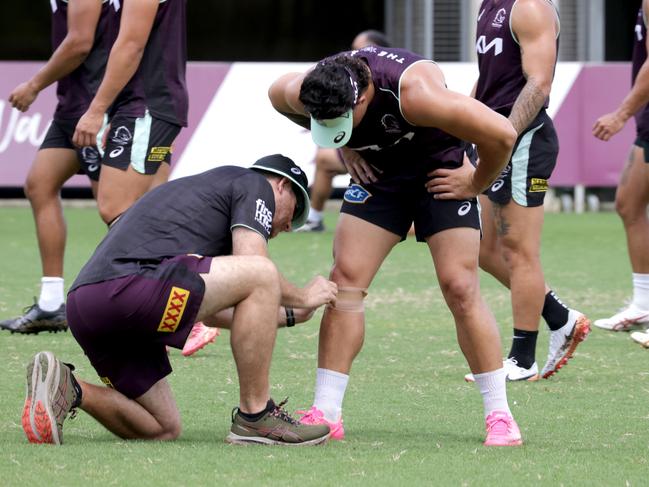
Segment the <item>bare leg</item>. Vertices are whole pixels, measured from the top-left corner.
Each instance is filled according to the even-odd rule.
[[[264,257],[254,256],[231,256],[214,258],[209,273],[202,276],[206,284],[205,294],[196,321],[209,321],[220,310],[235,306],[231,329],[231,345],[239,376],[240,390],[240,409],[246,413],[256,413],[264,409],[270,396],[269,376],[271,359],[277,328],[277,312],[280,302],[279,274],[272,261]]]
[[[336,232],[334,244],[334,264],[330,278],[341,287],[368,288],[381,264],[392,248],[400,241],[400,237],[377,226],[345,213],[341,213]],[[339,311],[328,307],[325,311],[320,327],[318,362],[320,368],[331,370],[345,374],[349,374],[353,360],[361,349],[364,338],[364,312]]]
[[[130,165],[126,171],[124,171],[110,166],[102,165],[97,200],[100,215],[103,221],[107,224],[111,223],[116,218],[123,213],[149,189],[154,179],[154,175],[145,175],[137,172]]]
[[[622,174],[616,193],[616,210],[623,222],[626,234],[628,251],[633,272],[643,274],[649,274],[649,219],[647,215],[647,207],[649,203],[649,163],[644,162],[643,148],[633,146],[629,159]]]
[[[510,284],[514,324],[515,328],[528,331],[538,331],[546,292],[546,288],[540,258],[540,247],[544,210],[542,206],[534,207],[523,207],[512,201],[504,206],[495,205],[496,225],[504,254],[504,258],[509,267]]]
[[[315,165],[316,163],[316,169],[310,195],[311,207],[320,212],[324,210],[325,203],[331,194],[332,188],[332,181],[335,176],[346,172],[344,166],[340,160],[335,149],[319,149],[316,154]]]
[[[78,171],[79,165],[75,151],[70,149],[52,148],[39,150],[27,178],[25,186],[25,192],[31,204],[34,217],[41,259],[43,276],[62,277],[66,236],[66,225],[60,199],[60,191],[64,183]]]
[[[481,297],[479,288],[478,267],[479,231],[468,228],[458,228],[442,231],[428,238],[427,242],[434,261],[438,279],[446,301],[455,319],[458,341],[461,348],[473,373],[484,373],[502,368],[500,339],[494,316]]]
[[[144,394],[136,399],[130,399],[114,389],[102,386],[98,386],[79,381],[83,391],[81,408],[93,417],[111,432],[120,437],[126,439],[171,440],[178,437],[181,432],[181,423],[179,413],[168,382],[164,377]]]

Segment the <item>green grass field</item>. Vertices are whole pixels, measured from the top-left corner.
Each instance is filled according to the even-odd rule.
[[[183,419],[184,435],[174,443],[125,442],[113,437],[83,412],[65,424],[64,447],[28,445],[19,423],[24,394],[24,365],[36,351],[48,349],[77,366],[78,376],[96,382],[94,372],[70,334],[12,335],[0,332],[3,365],[0,377],[0,485],[61,486],[115,485],[160,486],[230,485],[498,485],[592,485],[613,486],[646,485],[649,468],[649,352],[631,341],[627,334],[594,330],[567,367],[552,379],[531,383],[513,383],[508,386],[509,402],[522,430],[526,445],[520,448],[488,449],[483,446],[482,400],[474,385],[463,382],[467,367],[456,342],[453,322],[440,294],[427,248],[410,240],[397,247],[376,278],[367,300],[367,333],[365,346],[353,369],[344,408],[347,440],[315,448],[237,447],[222,442],[229,429],[231,409],[238,403],[238,384],[226,332],[213,344],[189,359],[174,350],[171,355],[175,372],[170,378]],[[581,215],[548,214],[544,234],[543,259],[548,282],[566,302],[596,319],[613,313],[631,293],[630,274],[621,222],[613,212]],[[0,208],[0,318],[18,314],[38,292],[40,263],[29,209]],[[311,405],[315,368],[319,314],[310,323],[279,332],[271,378],[274,399],[289,397],[289,410]],[[283,235],[272,242],[270,251],[282,272],[297,284],[305,284],[315,273],[327,274],[330,265],[332,230],[319,235],[301,234]],[[66,282],[68,286],[105,231],[94,209],[68,209],[69,241],[66,257]],[[487,276],[483,277],[483,293],[498,318],[506,351],[511,339],[511,319],[508,292]],[[540,366],[544,363],[549,332],[543,327],[536,356]],[[328,213],[327,224],[333,230],[336,215]]]

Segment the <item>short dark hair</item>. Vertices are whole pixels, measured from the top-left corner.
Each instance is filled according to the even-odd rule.
[[[383,32],[376,30],[371,29],[369,30],[365,30],[357,35],[363,35],[367,37],[367,38],[373,45],[381,47],[392,47],[390,42],[388,38]]]
[[[370,78],[369,68],[361,58],[350,56],[348,52],[324,60],[318,63],[315,68],[306,75],[302,83],[299,96],[299,100],[304,106],[307,113],[317,120],[325,120],[338,117],[353,108],[355,99],[354,89],[350,81],[350,72],[357,83],[358,95],[362,94],[369,84]]]

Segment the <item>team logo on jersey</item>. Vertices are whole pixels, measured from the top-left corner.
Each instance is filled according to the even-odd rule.
[[[188,290],[173,286],[170,292],[170,294],[158,328],[158,332],[171,333],[175,332],[180,323],[191,292]]]
[[[271,230],[273,217],[273,213],[267,208],[265,201],[261,199],[256,199],[255,221],[256,221],[263,226],[267,233],[270,234]]]
[[[548,188],[548,183],[547,179],[537,178],[531,178],[529,192],[547,192]]]
[[[344,194],[344,201],[355,204],[364,204],[372,195],[366,189],[361,186],[357,184],[351,184],[347,189]]]
[[[401,129],[397,117],[391,114],[385,114],[381,119],[381,123],[383,126],[386,133],[392,133],[390,134],[400,133]]]
[[[502,8],[496,13],[496,15],[493,20],[491,26],[497,28],[501,28],[503,25],[505,21],[507,12],[506,9]]]
[[[503,52],[503,38],[495,38],[487,44],[486,37],[485,35],[481,35],[477,40],[476,45],[476,50],[478,54],[485,54],[493,48],[494,50],[494,55],[497,56]]]
[[[460,207],[457,212],[458,216],[463,216],[467,215],[470,211],[472,207],[472,205],[470,201],[465,201]]]

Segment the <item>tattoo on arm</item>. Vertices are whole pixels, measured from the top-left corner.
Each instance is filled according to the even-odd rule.
[[[526,83],[516,100],[512,109],[509,119],[518,134],[521,134],[530,124],[538,114],[545,102],[546,97],[537,85],[533,78],[528,78]]]

